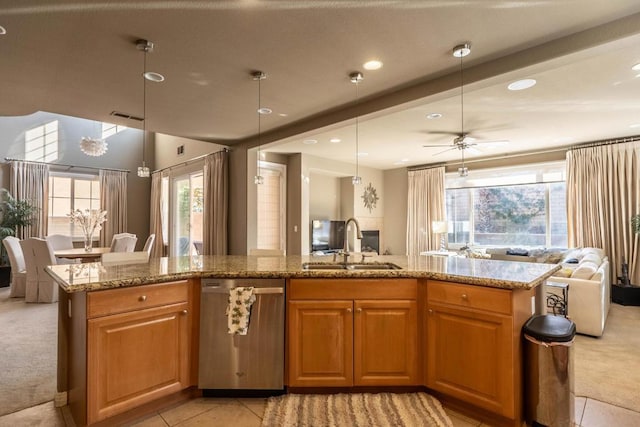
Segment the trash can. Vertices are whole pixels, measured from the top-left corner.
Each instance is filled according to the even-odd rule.
[[[525,363],[524,367],[525,393],[525,416],[528,426],[569,427],[573,425],[574,415],[573,343],[576,329],[572,321],[564,317],[549,315],[535,315],[526,322],[523,328],[525,343]]]

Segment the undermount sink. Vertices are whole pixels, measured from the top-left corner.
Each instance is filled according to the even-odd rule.
[[[391,263],[381,263],[377,262],[367,263],[324,263],[320,262],[316,263],[312,262],[302,263],[302,268],[305,270],[395,270],[402,269],[398,265]]]

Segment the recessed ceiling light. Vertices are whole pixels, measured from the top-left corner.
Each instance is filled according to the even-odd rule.
[[[286,117],[289,115],[285,113],[279,113],[278,115],[281,117]]]
[[[318,141],[314,139],[308,139],[303,141],[303,144],[310,145],[316,144]]]
[[[330,141],[332,143],[340,143],[341,141],[341,139],[339,138],[331,138]]]
[[[378,70],[382,68],[383,64],[381,61],[377,60],[371,60],[363,64],[363,68],[367,70]]]
[[[628,127],[632,128],[640,128],[640,123],[635,123],[637,124],[633,124]]]
[[[143,77],[147,80],[154,82],[161,82],[165,80],[165,77],[161,74],[154,72],[145,72]]]
[[[259,109],[258,108],[257,112],[262,115],[268,115],[272,113],[272,111],[270,108],[266,107],[263,107]]]
[[[443,115],[440,113],[431,113],[426,116],[427,119],[438,119],[442,117]]]
[[[508,85],[508,89],[514,91],[522,90],[527,89],[532,87],[537,83],[535,79],[523,79],[511,83]]]
[[[6,29],[2,26],[0,26],[0,35],[2,35],[6,34]]]
[[[453,50],[453,56],[458,58],[468,56],[471,52],[471,48],[470,43],[466,43],[455,46]]]
[[[636,71],[640,71],[640,63],[635,64],[633,67],[632,65],[632,70]]]

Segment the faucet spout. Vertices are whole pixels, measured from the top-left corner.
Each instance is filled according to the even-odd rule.
[[[345,221],[344,242],[342,254],[344,258],[344,264],[348,261],[349,252],[348,247],[348,227],[350,222],[354,222],[356,229],[356,238],[360,239],[364,238],[361,231],[360,226],[356,218],[352,217]]]

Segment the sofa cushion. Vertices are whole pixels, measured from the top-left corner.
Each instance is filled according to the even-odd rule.
[[[553,272],[553,276],[558,277],[564,277],[566,278],[571,277],[575,269],[573,268],[572,268],[565,267],[560,270],[554,273]]]
[[[598,266],[602,263],[602,258],[595,253],[586,253],[582,258],[579,263],[581,265],[586,262],[591,262]]]
[[[598,256],[601,259],[605,257],[604,251],[599,248],[587,247],[582,249],[581,253],[583,257],[589,254],[594,254]]]
[[[571,278],[584,279],[589,280],[594,275],[598,268],[598,265],[592,262],[587,261],[580,264],[572,273]]]

